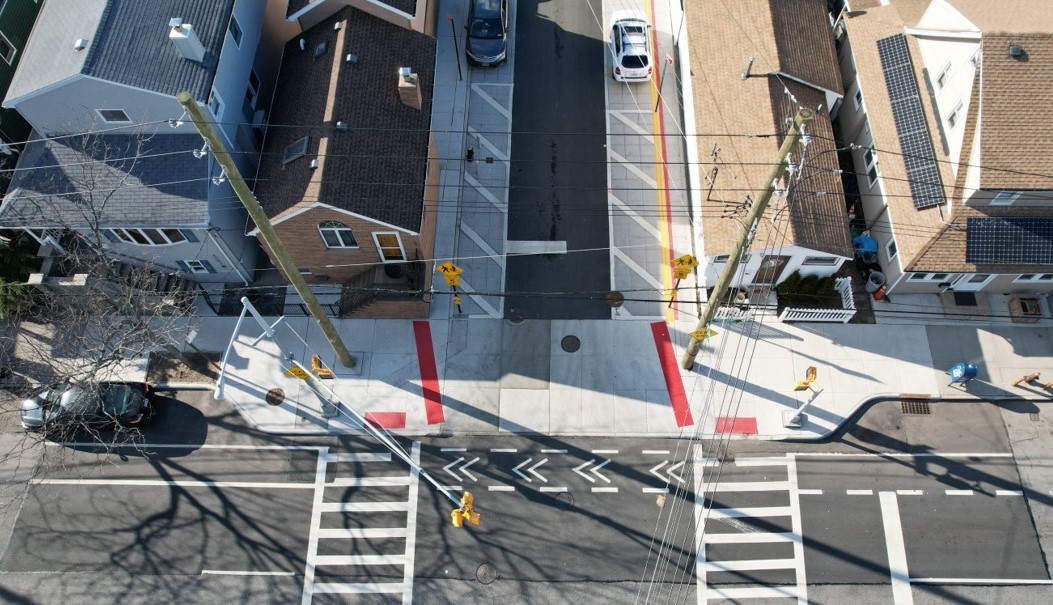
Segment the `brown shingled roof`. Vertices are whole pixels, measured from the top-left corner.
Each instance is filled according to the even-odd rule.
[[[984,33],[982,43],[980,132],[980,189],[1053,189],[1053,152],[1053,45],[1053,34],[990,34]],[[1025,54],[1021,59],[1009,57],[1009,45],[1019,45]]]
[[[825,4],[819,0],[793,0],[787,3],[752,0],[729,3],[718,0],[697,0],[684,5],[692,48],[693,98],[698,130],[704,134],[695,138],[704,164],[706,198],[702,200],[702,224],[706,254],[727,254],[741,231],[741,220],[745,215],[744,201],[760,189],[781,144],[779,133],[785,133],[798,105],[814,109],[826,103],[825,93],[787,78],[778,78],[767,73],[783,64],[776,38],[772,10],[792,9],[809,12],[823,25],[798,29],[801,46],[785,52],[797,52],[809,44],[804,35],[819,36],[812,43],[813,48],[829,48],[830,52],[817,54],[815,58],[826,57],[833,65],[815,69],[814,73],[828,73],[827,68],[837,70],[830,32],[826,27]],[[829,116],[825,111],[817,113],[808,134],[815,134],[807,150],[807,165],[787,211],[787,200],[774,198],[759,225],[751,248],[762,249],[795,244],[836,255],[851,256],[844,196],[835,171],[838,165]],[[751,77],[743,80],[740,76],[749,56],[756,57]]]
[[[354,8],[345,8],[286,45],[255,190],[257,197],[269,216],[274,217],[300,204],[319,201],[344,210],[416,232],[421,227],[434,73],[435,39],[386,22]],[[397,89],[399,67],[411,67],[419,77],[424,106],[418,111],[400,102]],[[309,136],[307,156],[285,163],[282,156],[290,144]],[[337,120],[347,124],[347,130],[335,129]],[[356,62],[345,62],[347,54],[357,55]],[[318,159],[318,168],[311,170],[310,160]],[[299,38],[305,39],[305,51],[299,49]],[[344,23],[340,30],[333,30],[337,21]],[[320,44],[326,47],[316,54]]]
[[[844,90],[830,26],[825,0],[770,0],[770,11],[780,71],[814,86],[841,94]]]

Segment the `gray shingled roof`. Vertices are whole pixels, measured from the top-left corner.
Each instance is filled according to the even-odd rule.
[[[0,210],[0,222],[7,226],[82,227],[95,225],[101,227],[189,227],[206,225],[208,220],[208,179],[211,159],[196,159],[191,152],[202,145],[198,135],[164,135],[145,140],[133,135],[106,135],[67,138],[34,142],[27,145]]]
[[[107,0],[48,0],[38,18],[8,97],[14,99],[79,73],[101,79],[170,95],[186,90],[201,100],[208,97],[215,74],[218,57],[231,16],[234,0]],[[182,56],[168,37],[170,19],[176,17],[192,24],[207,53],[204,64],[188,60]],[[73,42],[79,38],[88,39],[88,47],[82,51],[73,50]]]

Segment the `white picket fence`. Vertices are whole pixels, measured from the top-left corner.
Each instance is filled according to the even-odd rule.
[[[856,311],[851,288],[851,280],[847,276],[835,279],[835,288],[841,296],[842,302],[842,309],[818,308],[785,308],[779,316],[779,320],[785,322],[803,321],[847,323],[855,315]]]

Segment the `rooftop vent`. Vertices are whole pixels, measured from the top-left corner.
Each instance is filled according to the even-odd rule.
[[[169,38],[175,45],[184,58],[198,62],[202,62],[205,56],[205,49],[196,34],[191,24],[183,22],[182,18],[174,18],[169,21],[170,30]]]
[[[84,38],[78,38],[74,43],[73,48],[78,51],[84,50],[88,44],[88,40]]]
[[[1020,59],[1024,57],[1024,49],[1019,45],[1010,45],[1008,53],[1011,58]]]

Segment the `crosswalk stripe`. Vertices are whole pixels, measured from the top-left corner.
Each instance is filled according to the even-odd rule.
[[[710,519],[738,518],[747,517],[774,517],[789,516],[793,513],[790,506],[783,507],[766,507],[709,509],[708,514]]]
[[[319,539],[341,539],[364,538],[399,538],[406,537],[408,531],[404,528],[331,528],[327,529],[319,529],[317,533]]]
[[[996,496],[1024,496],[1023,491],[1019,490],[996,490]]]
[[[758,587],[722,588],[707,588],[706,593],[707,598],[714,599],[726,599],[730,600],[760,598],[783,598],[787,597],[798,598],[802,598],[806,595],[798,586],[760,586]]]
[[[315,566],[330,565],[334,566],[347,565],[403,565],[406,561],[406,555],[402,554],[390,554],[388,555],[319,555],[315,557]]]
[[[411,588],[406,582],[393,582],[391,583],[315,583],[313,592],[317,594],[320,593],[332,594],[337,593],[398,593],[405,592]]]
[[[770,482],[721,482],[711,485],[706,486],[706,492],[745,492],[768,491],[784,491],[789,489],[789,481],[772,481]]]
[[[743,467],[762,466],[787,466],[789,462],[789,459],[785,457],[747,457],[743,458],[735,458],[735,465]]]
[[[707,570],[711,572],[732,571],[745,571],[796,568],[796,559],[789,559],[746,560],[713,561],[711,560],[705,563]]]
[[[867,489],[846,489],[846,495],[873,495],[873,490]]]
[[[378,486],[398,486],[409,485],[410,481],[410,477],[406,474],[405,476],[383,477],[349,477],[335,478],[331,481],[324,484],[328,487],[355,487]]]
[[[703,537],[703,541],[708,544],[758,543],[767,543],[800,541],[801,537],[795,534],[788,532],[775,533],[763,532],[757,532],[755,533],[706,533]]]
[[[379,452],[369,453],[350,453],[342,452],[340,453],[330,453],[325,456],[326,462],[332,463],[337,462],[390,462],[392,458],[389,452],[383,453]]]
[[[320,512],[388,512],[407,511],[409,508],[409,502],[327,502],[319,505]]]

